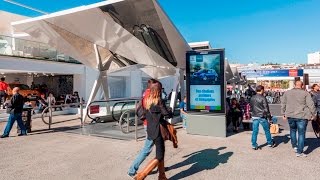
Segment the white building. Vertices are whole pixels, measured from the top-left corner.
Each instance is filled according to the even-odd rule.
[[[308,64],[319,64],[320,62],[320,52],[318,51],[319,52],[309,53],[308,56]]]

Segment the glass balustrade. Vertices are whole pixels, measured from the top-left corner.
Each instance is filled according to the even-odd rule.
[[[0,55],[19,57],[21,57],[39,60],[46,60],[50,61],[61,62],[72,63],[81,64],[81,63],[71,57],[59,52],[55,49],[46,44],[28,40],[6,36],[0,35]]]

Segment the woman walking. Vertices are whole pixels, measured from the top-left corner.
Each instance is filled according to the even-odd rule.
[[[144,169],[140,172],[138,172],[134,179],[138,180],[142,180],[146,178],[146,177],[152,170],[158,166],[159,176],[159,180],[167,180],[165,175],[164,160],[165,146],[164,141],[161,135],[160,124],[165,121],[164,118],[172,118],[172,112],[168,111],[164,104],[161,100],[161,87],[160,83],[155,83],[150,86],[150,92],[149,96],[145,100],[145,116],[148,122],[147,129],[147,139],[152,140],[156,147],[156,158],[150,161]]]

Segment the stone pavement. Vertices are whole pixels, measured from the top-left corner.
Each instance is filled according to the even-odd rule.
[[[46,130],[47,126],[37,119],[33,121],[34,132],[25,137],[17,137],[14,128],[10,138],[0,139],[0,179],[7,180],[31,179],[44,180],[84,180],[88,179],[97,180],[130,180],[126,173],[128,168],[142,146],[144,141],[126,141],[68,133],[63,127],[76,127],[80,125],[78,120],[53,125],[54,130]],[[244,132],[225,138],[219,138],[189,135],[184,130],[178,129],[179,148],[175,150],[170,142],[166,142],[166,150],[165,165],[168,170],[166,174],[169,179],[212,180],[234,179],[239,180],[289,179],[303,179],[308,180],[319,179],[320,175],[319,167],[320,157],[319,142],[312,133],[308,133],[308,137],[305,150],[309,157],[303,158],[297,158],[291,147],[287,130],[274,137],[278,144],[276,148],[272,149],[266,146],[256,151],[250,149],[251,132]],[[266,139],[263,135],[259,135],[258,142],[263,145]],[[157,179],[157,174],[152,174],[146,179]],[[147,161],[156,156],[153,151]],[[5,124],[0,122],[0,128],[2,132]]]

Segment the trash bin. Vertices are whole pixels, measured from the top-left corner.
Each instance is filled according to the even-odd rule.
[[[31,123],[32,119],[31,121],[32,109],[34,108],[30,107],[24,107],[23,110],[22,115],[22,119],[27,131],[27,133],[30,133],[31,131],[31,127],[32,127]],[[17,131],[19,135],[21,132],[21,131],[18,125],[17,126]]]

